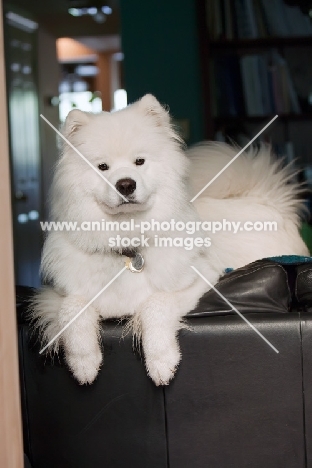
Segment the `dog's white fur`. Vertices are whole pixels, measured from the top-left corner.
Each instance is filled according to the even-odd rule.
[[[232,267],[237,268],[260,258],[291,254],[309,255],[308,249],[299,234],[300,218],[304,213],[305,209],[301,199],[303,189],[298,183],[294,183],[294,170],[292,166],[283,167],[284,161],[271,154],[269,146],[263,145],[257,150],[252,148],[246,153],[241,154],[194,202],[201,219],[219,221],[223,220],[241,222],[273,221],[277,223],[277,231],[252,231],[242,230],[235,234],[229,231],[219,232],[211,236],[212,240],[211,250],[218,259],[222,268]],[[225,144],[215,143],[204,143],[191,148],[188,153],[191,160],[191,179],[194,195],[198,192],[236,156],[240,149]]]
[[[64,127],[64,134],[77,149],[97,168],[100,163],[108,163],[109,169],[102,174],[114,185],[122,178],[133,178],[136,182],[136,190],[129,198],[137,203],[123,203],[119,195],[66,144],[56,169],[52,190],[52,218],[56,221],[122,221],[134,218],[137,223],[146,220],[199,221],[199,215],[206,220],[277,220],[279,229],[277,233],[241,232],[237,234],[223,232],[213,237],[211,248],[197,247],[191,249],[150,246],[141,250],[146,265],[142,273],[123,272],[94,303],[69,326],[49,349],[57,351],[60,345],[64,348],[67,363],[80,384],[91,383],[97,376],[102,360],[99,342],[99,320],[103,318],[131,316],[130,325],[142,341],[147,372],[157,385],[167,384],[173,376],[181,358],[177,336],[178,331],[183,325],[182,317],[196,306],[199,299],[209,287],[191,268],[192,264],[212,283],[216,283],[225,267],[238,267],[262,257],[283,254],[309,254],[298,233],[300,202],[296,199],[301,189],[295,184],[287,184],[290,172],[271,159],[268,149],[264,148],[257,155],[243,154],[192,204],[190,200],[236,153],[235,149],[225,145],[204,145],[196,147],[186,155],[171,125],[168,113],[152,95],[146,95],[139,101],[119,112],[93,115],[74,110],[69,114]],[[48,343],[124,266],[125,257],[111,251],[107,240],[115,234],[110,232],[66,232],[56,231],[49,233],[45,242],[42,259],[43,278],[54,286],[45,287],[36,295],[32,307],[32,315],[41,331],[43,344]],[[144,165],[136,166],[135,161],[137,157],[146,159]],[[193,186],[191,191],[189,184],[190,161]],[[126,237],[136,237],[139,232],[126,232]],[[174,235],[167,231],[163,237]]]

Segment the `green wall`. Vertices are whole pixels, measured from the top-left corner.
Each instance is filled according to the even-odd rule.
[[[191,0],[121,0],[122,48],[125,55],[124,64],[125,87],[128,93],[128,100],[130,104],[146,93],[153,93],[161,103],[169,105],[171,114],[177,119],[190,119],[190,143],[204,139],[202,91],[198,41],[196,2]]]

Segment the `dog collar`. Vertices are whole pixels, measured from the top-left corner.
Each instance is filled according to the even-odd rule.
[[[125,266],[133,273],[139,273],[143,271],[145,262],[143,257],[140,253],[136,252],[134,257],[127,257],[125,262]]]
[[[143,256],[135,249],[131,249],[125,248],[123,249],[117,250],[113,250],[113,252],[119,255],[124,256],[126,257],[125,261],[125,265],[127,269],[133,273],[139,273],[143,271],[145,262]]]

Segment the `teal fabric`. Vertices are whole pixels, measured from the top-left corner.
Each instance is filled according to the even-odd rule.
[[[285,264],[292,264],[311,263],[312,261],[312,257],[299,256],[293,255],[283,255],[285,256],[272,257],[267,259],[274,261],[278,263]]]
[[[268,260],[273,261],[280,264],[289,265],[296,265],[306,263],[312,263],[312,257],[301,256],[293,255],[283,255],[285,256],[281,256],[266,258],[263,260]],[[229,273],[235,269],[229,267],[224,270],[225,274]]]

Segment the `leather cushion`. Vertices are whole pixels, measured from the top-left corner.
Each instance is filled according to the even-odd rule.
[[[226,274],[219,281],[216,288],[227,300],[243,314],[251,311],[254,313],[289,313],[291,308],[292,294],[288,279],[289,277],[287,270],[281,265],[270,260],[260,260]],[[227,303],[211,288],[200,300],[196,308],[187,315],[193,316],[219,315],[235,313]]]
[[[299,304],[307,311],[312,312],[312,264],[304,264],[297,267],[296,290],[296,298]]]

